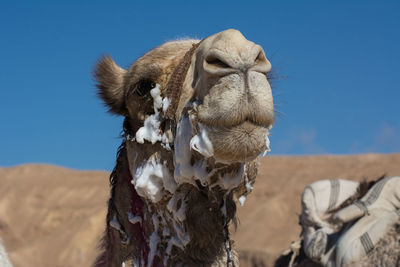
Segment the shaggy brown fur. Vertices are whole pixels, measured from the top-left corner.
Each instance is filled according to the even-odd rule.
[[[130,224],[128,218],[127,212],[133,208],[135,213],[143,216],[146,209],[145,204],[136,193],[133,186],[130,181],[131,177],[128,164],[125,145],[123,143],[118,150],[117,161],[116,165],[110,176],[111,194],[108,204],[108,211],[106,219],[107,226],[106,231],[101,244],[101,248],[103,252],[97,259],[93,265],[97,267],[106,266],[121,266],[122,262],[129,257],[130,254],[142,254],[147,255],[145,235],[147,230],[138,224]],[[108,225],[115,215],[122,225],[122,229],[127,236],[123,236]],[[132,238],[128,244],[121,245],[121,241],[128,236]],[[140,252],[140,248],[145,249]]]
[[[94,266],[121,266],[122,262],[141,254],[147,256],[149,252],[147,248],[146,238],[154,229],[152,220],[153,210],[166,210],[167,201],[154,205],[142,201],[136,193],[134,188],[130,181],[132,176],[129,169],[125,146],[123,142],[118,153],[117,164],[110,176],[111,194],[108,207],[107,224],[116,216],[121,225],[125,235],[108,226],[102,244],[103,252],[96,261]],[[191,239],[184,252],[174,247],[167,266],[210,266],[218,261],[222,264],[225,256],[224,245],[223,224],[224,220],[221,211],[226,191],[216,187],[212,190],[203,187],[199,184],[197,188],[192,185],[186,184],[179,190],[185,192],[187,201],[187,209],[185,227]],[[234,195],[240,195],[247,194],[244,182],[226,197],[227,217],[227,223],[233,221],[236,225],[236,205],[234,201]],[[256,177],[258,164],[254,161],[247,164],[249,182],[253,185]],[[142,215],[145,220],[142,225],[129,223],[127,211],[134,209],[132,213]],[[162,259],[166,256],[161,254],[153,262],[153,266],[162,266]],[[167,243],[159,242],[160,251],[165,251]]]

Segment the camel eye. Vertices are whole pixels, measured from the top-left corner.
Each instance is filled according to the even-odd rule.
[[[150,80],[140,80],[136,85],[134,89],[134,91],[137,95],[141,96],[141,97],[146,95],[149,91],[155,87],[155,83]]]

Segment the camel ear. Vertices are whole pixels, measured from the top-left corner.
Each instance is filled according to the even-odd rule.
[[[97,82],[98,94],[109,108],[109,112],[115,113],[121,115],[126,115],[125,99],[123,86],[124,80],[124,76],[127,71],[120,67],[113,61],[111,57],[107,56],[103,56],[98,62],[94,71],[94,77]]]

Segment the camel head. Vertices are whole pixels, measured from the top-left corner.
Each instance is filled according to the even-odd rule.
[[[260,46],[249,41],[237,30],[226,30],[202,40],[183,40],[167,42],[143,55],[126,70],[116,65],[110,57],[103,57],[99,62],[95,71],[99,94],[112,113],[124,116],[124,139],[118,154],[116,166],[110,177],[112,187],[107,218],[108,224],[106,242],[109,246],[105,251],[121,251],[122,255],[113,252],[102,256],[114,255],[118,266],[132,254],[146,259],[151,267],[154,258],[160,258],[173,267],[178,263],[186,266],[209,265],[224,256],[224,240],[229,239],[228,226],[230,221],[235,220],[236,198],[242,205],[247,194],[251,192],[256,176],[258,164],[255,160],[259,154],[269,149],[268,134],[274,120],[272,92],[267,78],[271,66]],[[148,241],[157,238],[160,244]],[[226,253],[227,260],[231,260],[231,253]],[[138,241],[129,243],[130,237]],[[140,243],[144,246],[134,246]]]
[[[191,142],[191,148],[206,157],[212,157],[221,162],[243,162],[250,161],[269,148],[268,132],[274,122],[273,99],[267,75],[271,68],[262,47],[246,39],[239,31],[230,29],[213,35],[203,40],[183,40],[168,42],[150,51],[140,58],[127,70],[118,67],[110,57],[104,57],[98,64],[95,75],[98,82],[99,94],[108,106],[111,112],[125,116],[129,122],[130,133],[139,141],[155,143],[159,141],[172,143],[179,131],[175,128],[170,131],[166,128],[164,118],[173,118],[178,125],[186,117],[190,118],[192,128],[196,129],[199,137]],[[160,122],[155,124],[147,119],[156,113]],[[157,127],[155,137],[148,133],[151,127]],[[137,134],[146,123],[148,127]]]

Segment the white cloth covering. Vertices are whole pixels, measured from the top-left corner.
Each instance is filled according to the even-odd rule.
[[[302,197],[302,213],[300,219],[304,241],[303,246],[306,255],[313,260],[325,266],[341,266],[361,260],[391,228],[396,222],[400,223],[400,177],[386,177],[375,184],[362,199],[340,210],[334,214],[330,213],[356,192],[359,183],[339,179],[318,181],[306,187]]]

